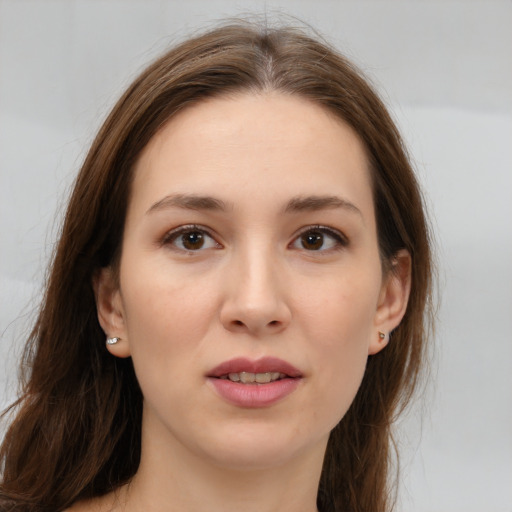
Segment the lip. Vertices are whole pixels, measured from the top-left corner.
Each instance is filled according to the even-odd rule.
[[[266,357],[254,361],[244,358],[236,358],[222,363],[211,370],[207,376],[207,382],[212,386],[216,393],[229,403],[238,407],[249,408],[258,408],[270,406],[280,401],[297,389],[302,379],[302,373],[291,364],[278,358]],[[245,384],[219,378],[230,373],[239,373],[241,372],[257,373],[278,372],[286,375],[286,377],[266,384]]]
[[[247,358],[237,358],[226,361],[215,367],[208,373],[208,377],[217,377],[217,378],[230,373],[238,373],[243,372],[256,373],[277,372],[285,374],[289,377],[294,378],[298,378],[302,377],[301,372],[295,367],[289,363],[281,359],[272,357],[264,357],[257,360],[251,360]]]

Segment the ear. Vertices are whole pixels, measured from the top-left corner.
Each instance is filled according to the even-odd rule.
[[[120,339],[116,344],[110,345],[106,345],[109,352],[114,356],[123,358],[131,356],[127,335],[123,305],[119,287],[116,281],[113,271],[110,267],[98,269],[93,278],[93,287],[95,294],[96,304],[99,323],[108,338],[116,337]]]
[[[368,354],[372,355],[377,353],[385,347],[389,341],[389,333],[399,325],[406,311],[411,287],[411,257],[408,251],[404,249],[397,252],[392,261],[392,266],[383,280],[377,308],[374,320],[374,334],[370,342]]]

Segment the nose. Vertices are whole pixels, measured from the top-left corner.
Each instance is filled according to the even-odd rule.
[[[286,296],[286,287],[283,278],[278,279],[279,272],[276,262],[276,258],[269,255],[265,257],[259,250],[252,256],[241,257],[230,266],[229,275],[225,281],[226,291],[225,299],[221,307],[220,316],[221,322],[228,331],[249,334],[256,336],[276,334],[283,331],[289,324],[292,316]]]

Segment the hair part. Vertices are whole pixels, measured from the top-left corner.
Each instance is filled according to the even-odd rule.
[[[320,511],[390,511],[393,500],[389,480],[391,429],[395,415],[408,403],[415,388],[425,353],[431,307],[432,264],[428,229],[421,194],[398,130],[381,101],[358,69],[327,45],[311,38],[301,30],[289,28],[267,28],[240,22],[218,28],[179,44],[149,66],[126,91],[103,124],[83,164],[72,193],[39,316],[27,344],[25,363],[31,367],[20,399],[11,407],[18,410],[0,450],[3,472],[0,499],[34,512],[61,510],[80,499],[101,495],[127,482],[137,472],[140,456],[140,435],[143,399],[130,359],[115,359],[104,349],[105,336],[98,323],[92,281],[99,268],[118,266],[134,166],[145,145],[176,113],[207,98],[240,92],[259,93],[268,91],[296,95],[323,107],[352,128],[364,145],[371,171],[380,252],[384,270],[392,269],[393,255],[405,248],[412,258],[412,287],[406,314],[385,350],[369,358],[362,384],[349,411],[330,434],[318,495],[318,506]]]

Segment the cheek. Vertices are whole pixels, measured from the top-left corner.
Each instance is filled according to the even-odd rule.
[[[201,305],[191,291],[179,283],[163,280],[153,281],[141,279],[137,281],[133,280],[124,293],[126,324],[131,355],[138,381],[145,399],[146,405],[166,422],[165,418],[171,403],[173,409],[186,406],[192,384],[195,389],[202,385],[202,373],[198,371],[197,363],[204,349],[204,342],[211,317],[208,313],[206,300]]]
[[[368,349],[374,329],[373,323],[378,297],[379,288],[376,284],[379,280],[364,278],[355,273],[352,278],[343,280],[323,288],[323,293],[317,296],[310,294],[304,298],[303,308],[309,308],[308,337],[312,346],[312,366],[316,371],[316,378],[318,386],[318,393],[325,397],[323,404],[327,422],[331,428],[335,426],[346,412],[354,399],[363,377],[368,356]]]
[[[338,354],[337,360],[343,353],[361,350],[364,352],[370,339],[380,291],[380,278],[379,269],[367,268],[366,272],[358,272],[354,270],[344,273],[345,277],[327,280],[318,286],[308,288],[307,293],[303,293],[297,307],[302,313],[297,315],[304,323],[304,328],[308,330],[308,336],[324,347],[324,353]]]
[[[157,272],[154,267],[145,273],[139,266],[139,272],[125,281],[122,291],[125,320],[132,357],[136,366],[143,372],[145,367],[151,367],[151,372],[160,369],[163,373],[171,371],[175,374],[187,366],[183,364],[172,369],[173,362],[178,361],[184,362],[187,358],[191,359],[199,352],[215,314],[215,301],[206,282],[202,282],[199,292],[189,280],[184,280],[167,272]]]
[[[365,371],[368,355],[365,341],[361,336],[353,338],[347,330],[337,338],[325,339],[318,344],[322,351],[317,364],[320,371],[317,382],[319,391],[316,395],[323,398],[318,403],[319,412],[323,417],[322,423],[327,426],[326,433],[334,428],[347,412],[355,397],[362,381]]]

